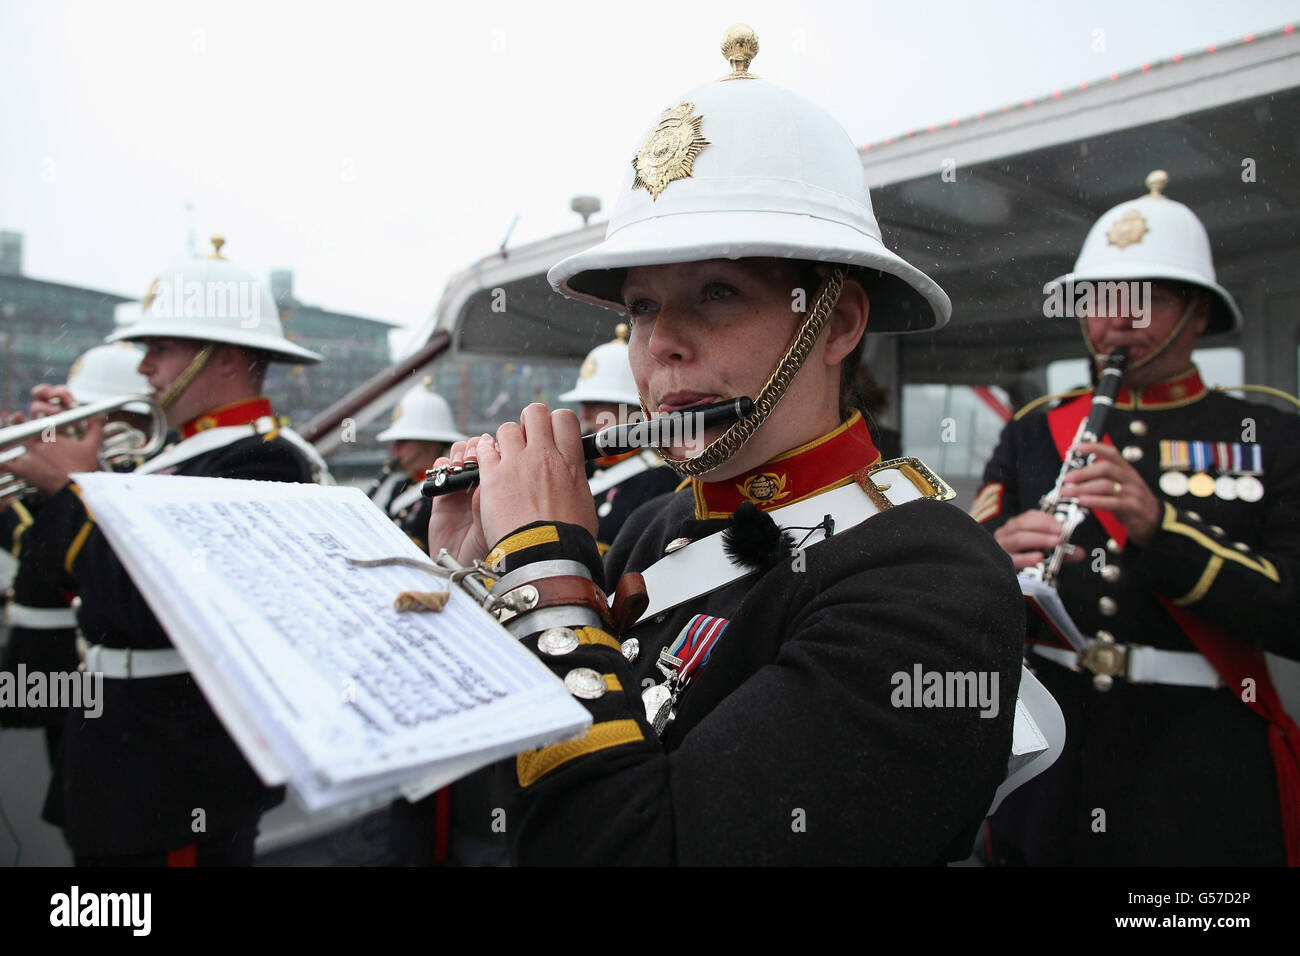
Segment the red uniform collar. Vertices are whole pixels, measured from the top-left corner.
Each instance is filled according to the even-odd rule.
[[[597,468],[602,469],[611,467],[613,465],[629,459],[641,453],[642,449],[637,448],[626,452],[613,454],[601,457],[592,461],[592,464]]]
[[[777,509],[853,482],[855,473],[878,462],[880,457],[860,412],[854,411],[850,418],[832,431],[745,473],[723,481],[692,481],[696,518],[728,518],[743,502],[750,501],[763,511]]]
[[[1197,367],[1193,366],[1186,371],[1172,378],[1143,387],[1136,396],[1136,407],[1134,392],[1122,387],[1116,401],[1116,406],[1127,410],[1138,409],[1156,409],[1176,407],[1189,404],[1202,398],[1208,391],[1200,376]]]
[[[244,425],[263,417],[272,415],[272,407],[269,399],[264,396],[232,403],[211,410],[181,425],[179,431],[182,440],[188,439],[198,433],[216,427]]]

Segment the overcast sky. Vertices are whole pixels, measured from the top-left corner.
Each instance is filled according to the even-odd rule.
[[[576,193],[598,194],[608,211],[624,169],[649,125],[684,92],[727,71],[717,47],[727,26],[740,19],[756,28],[762,49],[752,70],[824,105],[860,144],[1033,97],[1155,60],[1300,21],[1300,0],[1025,2],[659,2],[652,4],[542,2],[420,3],[67,2],[0,0],[0,228],[23,232],[25,274],[139,297],[158,273],[185,256],[190,202],[200,246],[217,230],[228,238],[227,255],[262,276],[271,268],[292,268],[300,300],[413,326],[429,316],[449,276],[497,247],[517,213],[513,244],[569,230],[581,222],[567,205]]]

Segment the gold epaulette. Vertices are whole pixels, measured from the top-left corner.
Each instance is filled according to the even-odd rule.
[[[882,461],[868,468],[865,476],[868,480],[859,484],[883,511],[893,503],[886,501],[882,503],[872,491],[873,486],[882,498],[889,487],[876,485],[874,475],[886,470],[895,470],[911,483],[924,498],[940,501],[950,501],[956,497],[956,491],[917,457],[906,456],[886,461]]]
[[[1025,405],[1014,414],[1013,420],[1017,421],[1026,415],[1047,402],[1072,398],[1092,392],[1091,387],[1084,387],[1065,392],[1040,396]]]
[[[1300,408],[1300,399],[1283,390],[1269,386],[1257,385],[1243,385],[1236,386],[1214,386],[1213,391],[1220,394],[1233,391],[1258,392],[1286,400]]]

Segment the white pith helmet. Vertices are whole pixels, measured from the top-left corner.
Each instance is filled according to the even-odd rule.
[[[66,385],[79,405],[129,395],[150,395],[153,391],[146,377],[135,371],[143,357],[143,350],[124,341],[112,344],[97,346],[84,353],[75,360],[68,375]],[[123,405],[125,411],[149,415],[149,406],[143,402]]]
[[[578,380],[573,389],[560,395],[559,400],[566,402],[616,403],[638,407],[640,400],[634,377],[630,366],[628,341],[629,327],[621,322],[616,329],[616,339],[598,346],[589,353],[580,368]]]
[[[393,424],[376,437],[382,442],[409,440],[443,442],[448,443],[466,440],[466,436],[457,430],[449,404],[432,389],[432,378],[426,377],[423,381],[406,392],[393,413]]]
[[[1145,178],[1150,194],[1117,205],[1097,220],[1085,239],[1072,272],[1052,280],[1052,285],[1092,281],[1161,280],[1185,283],[1205,289],[1212,294],[1212,304],[1205,334],[1227,333],[1240,328],[1242,321],[1240,310],[1230,294],[1217,281],[1208,234],[1200,219],[1186,206],[1163,195],[1162,191],[1170,181],[1167,172],[1156,169]]]
[[[867,332],[923,331],[943,327],[952,313],[949,298],[933,280],[883,246],[857,148],[837,121],[806,99],[747,72],[758,41],[748,26],[729,30],[722,48],[734,70],[727,78],[697,88],[665,110],[649,130],[624,181],[603,242],[554,265],[547,274],[552,287],[566,295],[623,312],[620,288],[627,267],[690,262],[719,258],[774,257],[856,265],[883,273],[870,287],[871,311]]]
[[[296,345],[285,338],[278,310],[267,284],[246,270],[231,263],[220,253],[225,241],[221,236],[212,236],[214,253],[208,257],[189,260],[167,270],[155,279],[144,299],[140,319],[106,337],[108,342],[138,340],[153,337],[180,338],[237,345],[262,351],[273,361],[300,363],[318,363],[323,358],[316,353]]]

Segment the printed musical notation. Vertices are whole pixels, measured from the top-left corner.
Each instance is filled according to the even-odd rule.
[[[436,566],[359,489],[206,478],[96,474],[78,476],[84,499],[225,725],[268,784],[288,780],[310,810],[379,790],[395,791],[414,780],[438,780],[584,729],[590,719],[557,679],[463,592],[432,572]],[[440,613],[396,612],[392,603],[399,592],[449,590],[451,599]],[[359,566],[348,560],[398,558],[421,565]]]

